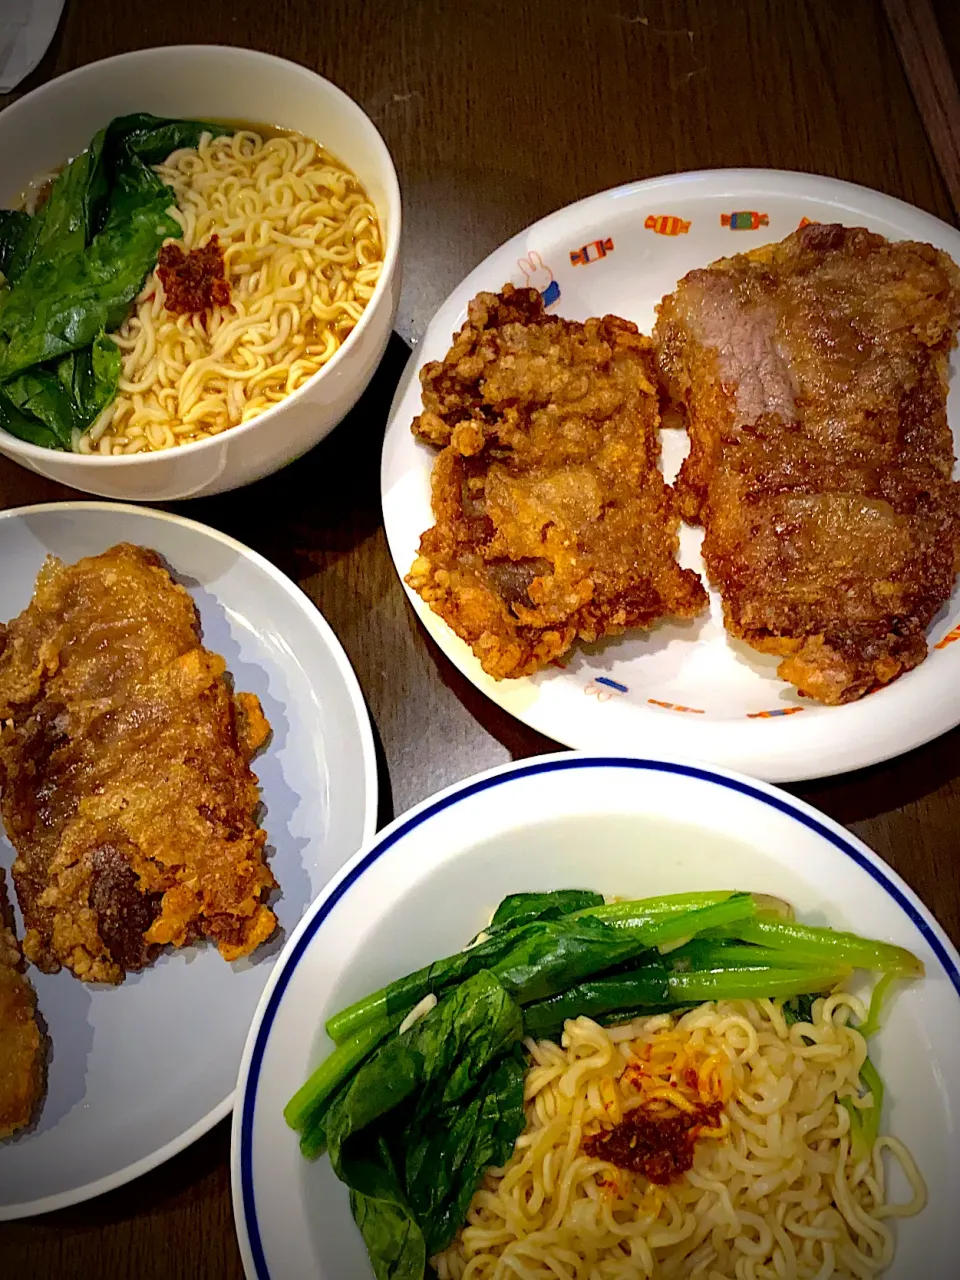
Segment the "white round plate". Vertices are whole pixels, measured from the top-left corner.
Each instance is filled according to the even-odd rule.
[[[494,770],[442,792],[395,821],[344,867],[290,939],[261,999],[244,1053],[233,1120],[232,1179],[235,1217],[248,1280],[369,1280],[373,1273],[351,1217],[346,1189],[336,1179],[327,1158],[305,1162],[281,1109],[332,1046],[322,1028],[329,1015],[408,972],[459,949],[485,925],[498,902],[509,892],[579,887],[624,897],[728,887],[787,897],[805,921],[854,930],[909,947],[925,961],[926,978],[901,989],[870,1051],[886,1083],[884,1129],[905,1138],[928,1182],[930,1201],[921,1215],[898,1224],[899,1248],[889,1280],[952,1276],[956,1255],[956,1207],[960,1200],[960,956],[916,896],[873,852],[838,825],[789,795],[734,774],[666,760],[574,754],[548,756]],[[910,1198],[897,1175],[890,1182],[894,1198]]]
[[[711,592],[710,610],[692,624],[662,623],[647,633],[637,632],[569,652],[563,669],[553,668],[526,679],[496,681],[485,673],[469,648],[408,589],[412,605],[439,648],[485,694],[524,723],[565,745],[588,750],[635,750],[638,743],[653,741],[661,752],[695,757],[777,782],[824,776],[876,763],[916,747],[960,723],[960,647],[949,647],[960,635],[960,590],[956,592],[931,626],[929,659],[895,683],[855,704],[830,709],[801,698],[775,675],[778,661],[726,636],[718,594]],[[916,239],[936,244],[960,262],[960,233],[927,213],[869,189],[813,175],[761,170],[719,170],[662,177],[604,192],[554,213],[513,238],[472,271],[441,307],[413,355],[396,394],[384,444],[381,479],[384,519],[391,552],[401,579],[410,570],[422,534],[432,523],[429,483],[435,452],[412,437],[410,424],[421,408],[419,372],[425,362],[442,359],[466,317],[467,302],[481,290],[497,291],[508,281],[538,286],[551,313],[578,320],[610,312],[634,321],[648,334],[655,320],[655,306],[686,272],[718,258],[784,238],[804,219],[865,226],[892,239]],[[672,481],[687,450],[686,432],[663,431],[663,473]],[[699,530],[683,526],[679,561],[703,575]],[[948,411],[955,435],[960,431],[960,356],[955,351]],[[765,220],[756,229],[724,226],[721,218],[737,213]],[[588,248],[593,261],[572,266],[570,254]],[[688,228],[673,235],[658,233],[659,221]],[[607,247],[598,258],[595,242]]]
[[[165,954],[151,967],[114,988],[86,986],[66,972],[50,976],[28,969],[52,1045],[47,1095],[34,1130],[0,1144],[0,1220],[45,1212],[100,1194],[157,1165],[194,1141],[229,1112],[249,1022],[284,942],[331,876],[376,831],[376,767],[370,723],[354,673],[328,624],[304,594],[264,558],[226,536],[190,520],[138,507],[79,501],[0,512],[0,618],[8,620],[28,604],[38,569],[49,552],[71,562],[125,540],[158,550],[197,603],[205,645],[224,656],[237,689],[256,693],[274,732],[252,766],[260,781],[270,864],[281,886],[275,909],[283,932],[251,957],[229,965],[207,944]],[[9,870],[14,854],[0,827],[0,861]]]

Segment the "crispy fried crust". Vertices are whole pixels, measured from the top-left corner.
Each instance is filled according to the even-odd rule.
[[[7,898],[4,872],[0,867],[0,1139],[8,1136],[30,1123],[43,1092],[43,1039],[37,1024],[35,997],[32,986],[23,974],[22,958],[13,929],[12,911]]]
[[[407,582],[471,646],[487,672],[497,679],[531,674],[566,653],[573,643],[651,625],[666,614],[686,618],[702,611],[707,599],[697,576],[676,564],[679,516],[658,468],[658,414],[649,343],[631,323],[611,316],[579,323],[546,316],[538,292],[506,285],[500,295],[481,294],[470,303],[468,320],[444,361],[427,365],[421,373],[424,410],[412,425],[415,435],[440,449],[431,481],[435,525],[425,533]]]
[[[255,820],[260,794],[248,760],[270,730],[253,695],[233,695],[224,678],[225,661],[200,645],[197,613],[190,595],[172,580],[155,552],[123,544],[69,567],[51,557],[42,568],[31,605],[10,623],[0,659],[0,721],[11,721],[0,737],[0,777],[3,819],[18,854],[12,872],[27,927],[23,952],[44,972],[66,965],[83,980],[113,982],[151,962],[160,947],[209,935],[227,960],[249,953],[273,932],[277,920],[263,900],[276,883],[263,857],[265,834]]]
[[[784,656],[778,673],[805,694],[828,704],[855,700],[921,662],[927,652],[925,629],[952,590],[958,563],[958,486],[951,481],[954,455],[946,414],[946,362],[960,318],[960,273],[947,255],[925,244],[890,242],[863,229],[814,224],[776,243],[690,273],[661,305],[655,331],[660,369],[671,397],[684,409],[692,446],[677,483],[683,514],[705,526],[703,554],[710,578],[722,593],[727,629],[757,649]]]

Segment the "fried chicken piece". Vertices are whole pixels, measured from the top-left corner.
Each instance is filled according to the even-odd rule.
[[[264,860],[265,833],[254,820],[260,793],[248,761],[270,731],[254,695],[230,692],[223,658],[200,646],[197,610],[185,589],[174,583],[156,552],[123,544],[69,566],[50,556],[39,575],[31,605],[11,623],[0,659],[0,719],[12,722],[0,733],[0,779],[3,819],[18,854],[12,873],[27,927],[23,945],[26,956],[46,973],[65,965],[83,980],[115,983],[151,962],[161,947],[210,936],[228,961],[248,953],[273,933],[277,921],[264,900],[276,882]]]
[[[611,316],[579,323],[545,315],[539,293],[506,285],[500,295],[482,293],[470,303],[468,319],[444,361],[428,364],[421,373],[424,411],[413,423],[414,434],[441,449],[431,478],[435,525],[425,533],[407,582],[473,649],[485,670],[497,679],[530,675],[567,652],[577,638],[591,642],[602,636],[651,626],[662,616],[691,617],[705,608],[706,597],[698,576],[676,564],[679,518],[672,493],[659,472],[658,412],[649,343],[631,323]]]
[[[33,988],[23,973],[23,962],[13,927],[13,913],[7,898],[4,872],[0,867],[0,1140],[29,1124],[44,1090],[43,1041],[36,1019],[36,1003]]]
[[[926,244],[888,241],[861,228],[813,224],[775,243],[689,273],[661,304],[655,331],[660,368],[669,393],[685,412],[692,444],[677,484],[684,516],[705,526],[703,554],[710,579],[722,593],[727,629],[760,651],[783,655],[778,674],[805,695],[831,705],[853,701],[917,665],[927,653],[925,630],[953,588],[958,561],[958,487],[951,479],[955,455],[945,407],[947,358],[960,320],[960,274],[949,256]]]

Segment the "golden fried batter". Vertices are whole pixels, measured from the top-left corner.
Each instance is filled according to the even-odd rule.
[[[425,533],[407,582],[473,649],[486,671],[497,678],[530,675],[566,652],[577,638],[588,640],[650,625],[665,615],[690,617],[703,610],[707,599],[697,576],[676,564],[679,516],[659,470],[658,411],[648,342],[631,323],[611,316],[579,323],[545,315],[539,293],[506,285],[500,295],[480,294],[469,306],[469,317],[444,361],[427,365],[421,373],[424,411],[412,424],[416,435],[441,449],[431,478],[435,525]]]
[[[0,1138],[6,1137],[30,1123],[43,1089],[43,1041],[37,1024],[34,991],[22,971],[22,959],[13,929],[12,912],[7,898],[4,872],[0,867]]]
[[[224,678],[225,660],[200,646],[197,612],[189,594],[172,580],[155,552],[125,543],[69,566],[50,556],[41,571],[31,605],[10,623],[0,659],[0,720],[12,721],[0,736],[0,781],[4,822],[18,854],[12,872],[27,928],[23,946],[26,957],[47,973],[66,965],[83,980],[113,982],[150,962],[160,947],[210,936],[228,961],[248,953],[273,933],[277,921],[263,900],[276,883],[263,858],[265,833],[254,821],[260,794],[248,760],[270,732],[255,696],[233,694]]]
[[[671,397],[684,409],[692,445],[677,482],[683,515],[704,525],[703,555],[710,579],[722,592],[727,629],[759,650],[784,656],[778,673],[808,696],[833,705],[858,698],[920,663],[927,652],[925,630],[952,590],[958,566],[958,487],[951,479],[955,455],[945,410],[947,357],[960,319],[960,274],[948,255],[920,242],[891,243],[863,229],[813,224],[776,243],[689,273],[661,304],[655,332],[660,367]]]

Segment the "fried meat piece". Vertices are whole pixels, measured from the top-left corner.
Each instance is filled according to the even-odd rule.
[[[539,293],[506,285],[500,294],[481,294],[470,303],[468,319],[444,361],[428,364],[421,373],[424,410],[412,425],[415,435],[441,449],[432,474],[433,527],[425,533],[407,582],[473,649],[486,671],[496,678],[527,676],[566,653],[574,642],[650,626],[663,616],[690,617],[703,610],[707,597],[697,576],[676,564],[679,518],[672,493],[659,472],[658,411],[649,343],[631,323],[611,316],[580,323],[545,315]]]
[[[13,913],[7,898],[4,872],[0,867],[0,1139],[7,1137],[30,1123],[44,1089],[43,1054],[43,1038],[36,1021],[36,1003],[33,988],[24,975],[22,958],[13,928]]]
[[[248,953],[273,933],[277,921],[264,900],[276,882],[264,859],[265,833],[254,820],[260,793],[248,761],[270,731],[254,695],[231,693],[223,658],[201,647],[196,607],[185,589],[174,583],[155,551],[123,544],[69,566],[50,556],[39,575],[31,605],[9,624],[0,663],[0,743],[0,783],[4,823],[18,854],[12,873],[27,928],[22,948],[29,959],[46,973],[67,965],[81,979],[114,983],[150,962],[164,944],[180,945],[208,935],[228,961]]]
[[[807,696],[831,705],[855,700],[917,665],[927,653],[925,630],[952,590],[958,562],[959,488],[952,480],[953,444],[946,414],[946,364],[960,318],[960,273],[947,255],[926,244],[888,241],[861,228],[813,224],[775,243],[689,273],[662,303],[655,331],[659,364],[669,395],[684,411],[692,445],[677,483],[683,515],[704,525],[703,555],[710,579],[721,591],[727,628],[756,649],[783,656],[778,673]]]

